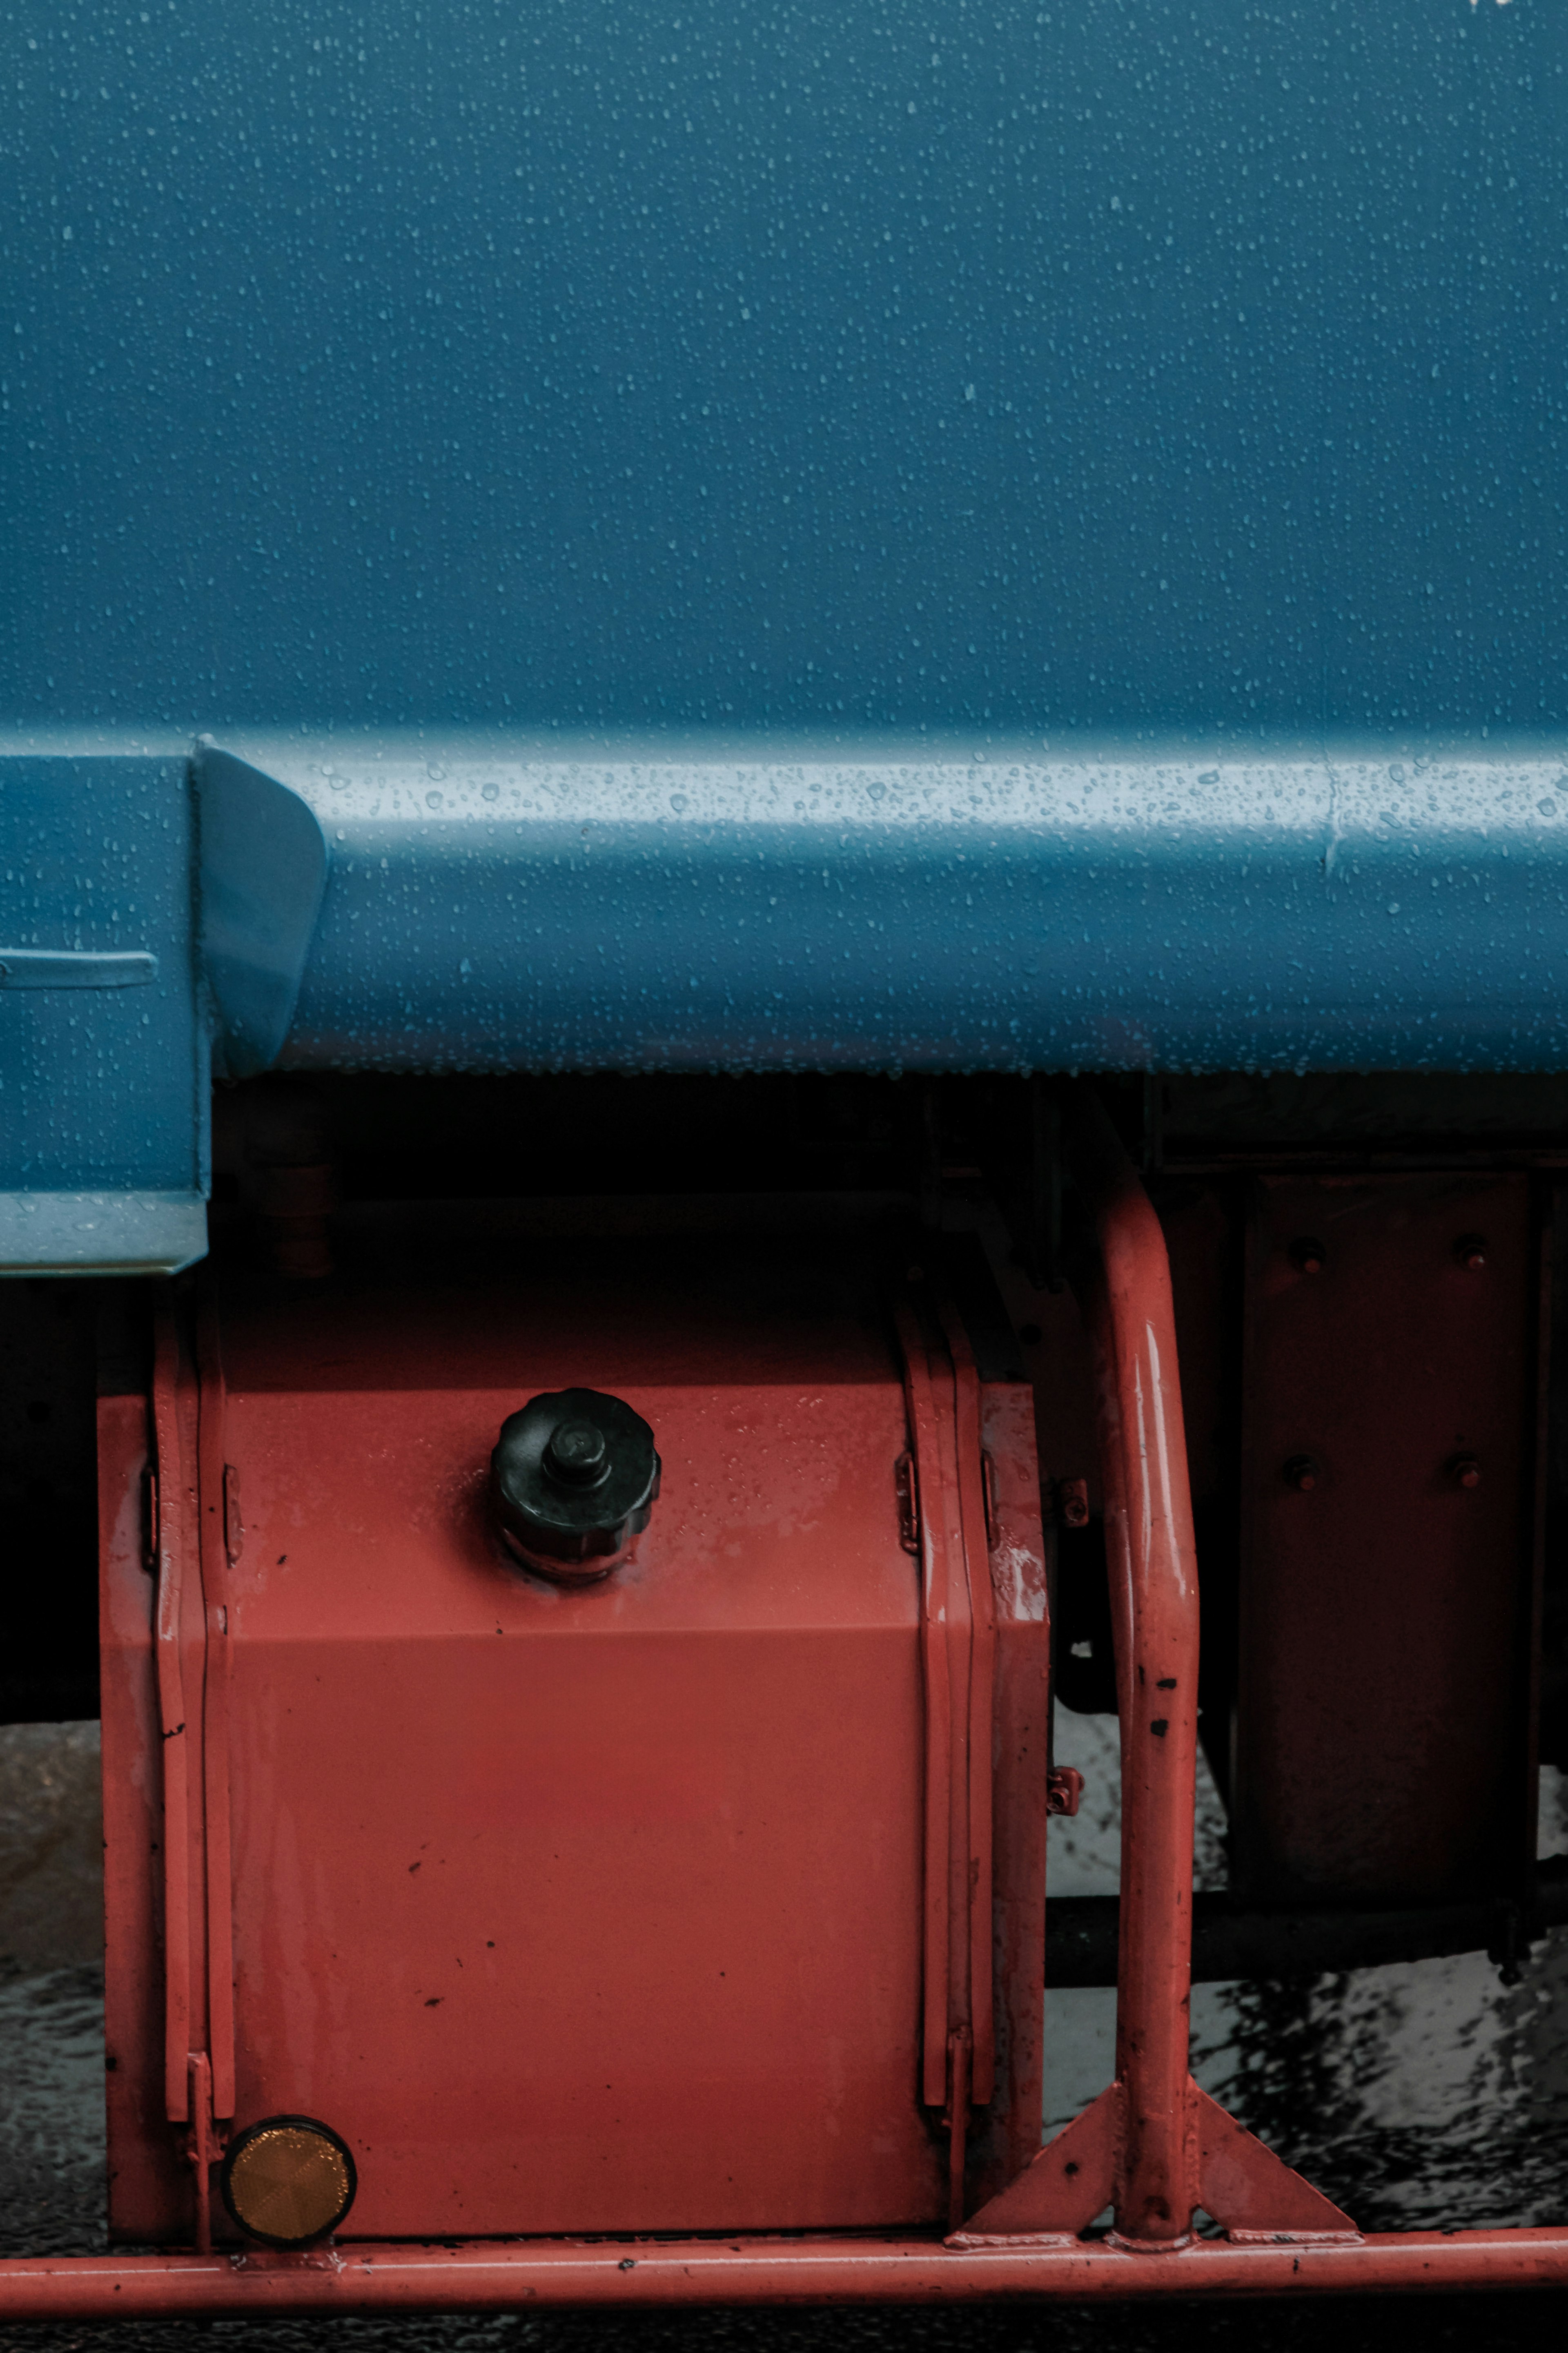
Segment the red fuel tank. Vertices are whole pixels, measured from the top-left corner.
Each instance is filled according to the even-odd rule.
[[[964,1293],[973,1271],[882,1272],[862,1250],[710,1242],[685,1250],[557,1244],[458,1278],[385,1270],[316,1296],[211,1277],[163,1315],[150,1393],[100,1403],[112,2219],[122,2238],[200,2234],[209,2166],[228,2133],[278,2114],[320,2118],[353,2153],[353,2237],[792,2229],[928,2223],[1014,2172],[1037,2145],[1047,1699],[1045,1578],[1030,1397]],[[661,1474],[648,1522],[608,1575],[570,1584],[522,1567],[494,1517],[489,1465],[502,1423],[532,1398],[577,1388],[618,1399],[652,1430]]]

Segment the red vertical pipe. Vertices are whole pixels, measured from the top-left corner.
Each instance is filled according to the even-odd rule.
[[[1193,2082],[1188,2072],[1192,1891],[1199,1645],[1199,1599],[1169,1267],[1161,1225],[1101,1106],[1081,1093],[1068,1132],[1073,1171],[1097,1227],[1101,1268],[1090,1291],[1122,1759],[1122,1854],[1116,2081],[949,2242],[965,2247],[1035,2236],[1076,2238],[1110,2200],[1119,2248],[1165,2256],[1190,2242],[1192,2211],[1200,2204],[1233,2235],[1301,2245],[1357,2238],[1350,2218],[1286,2166]]]
[[[165,2007],[165,2105],[171,2122],[184,2122],[189,2111],[188,2065],[191,2027],[189,1794],[186,1741],[187,1715],[182,1660],[183,1576],[187,1524],[179,1405],[179,1345],[173,1307],[166,1296],[160,1304],[155,1324],[153,1415],[159,1504],[155,1641],[163,1771],[163,1956]]]
[[[992,1588],[979,1373],[970,1342],[954,1302],[942,1294],[938,1306],[952,1366],[956,1448],[954,1466],[963,1533],[963,1549],[971,1634],[964,1767],[966,1909],[969,1940],[969,2014],[973,2038],[969,2095],[973,2106],[985,2106],[995,2094],[994,1948],[993,1758],[996,1641],[994,1594]]]
[[[235,2105],[231,1847],[228,1767],[229,1642],[227,1492],[224,1450],[225,1385],[221,1356],[216,1282],[209,1272],[202,1287],[197,1323],[199,1388],[198,1438],[200,1510],[197,1550],[206,1630],[203,1753],[205,1847],[207,1980],[205,2030],[211,2067],[202,2075],[218,2117],[232,2117]]]
[[[1108,1545],[1118,1669],[1122,1777],[1121,1888],[1118,2011],[1118,2075],[1124,2091],[1124,2135],[1115,2197],[1117,2234],[1130,2242],[1163,2245],[1186,2237],[1198,2191],[1194,2121],[1187,2090],[1199,1620],[1196,1566],[1168,1258],[1159,1220],[1102,1107],[1088,1093],[1078,1097],[1068,1128],[1072,1168],[1094,1214],[1103,1267],[1094,1319]]]
[[[895,1315],[903,1361],[921,1554],[922,1667],[926,1714],[923,1998],[921,2100],[929,2106],[940,2109],[949,2098],[952,1957],[952,1701],[949,1659],[949,1614],[946,1608],[947,1556],[957,1533],[940,1518],[952,1508],[952,1483],[941,1475],[940,1416],[924,1336],[908,1302],[900,1302]]]

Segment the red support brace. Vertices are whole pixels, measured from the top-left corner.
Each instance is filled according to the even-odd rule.
[[[1203,2207],[1236,2239],[1354,2237],[1352,2221],[1233,2120],[1191,2080],[1188,2052],[1199,1632],[1198,1587],[1169,1265],[1159,1219],[1101,1106],[1086,1090],[1076,1096],[1068,1135],[1073,1174],[1094,1212],[1101,1264],[1091,1306],[1123,1771],[1116,2081],[949,2243],[972,2247],[999,2239],[1076,2237],[1109,2205],[1114,2209],[1116,2242],[1131,2251],[1168,2251],[1189,2239],[1194,2208]]]

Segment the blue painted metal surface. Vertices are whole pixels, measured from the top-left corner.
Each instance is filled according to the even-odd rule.
[[[1548,2],[1093,0],[998,13],[898,0],[663,0],[417,8],[300,0],[231,11],[20,4],[0,213],[10,303],[0,382],[7,560],[0,585],[0,714],[26,727],[113,723],[123,747],[0,757],[0,1265],[173,1264],[199,1244],[206,1067],[547,1068],[1563,1067],[1567,1062],[1568,496],[1563,468],[1568,14]],[[220,728],[194,765],[136,739]]]
[[[196,836],[187,761],[178,755],[63,752],[0,757],[0,1265],[37,1272],[163,1269],[187,1262],[205,1250],[209,1071],[196,955]]]
[[[1557,0],[1037,0],[1012,8],[921,0],[275,0],[246,6],[15,0],[0,183],[5,563],[0,580],[0,712],[76,723],[700,725],[1137,731],[1458,733],[1568,725],[1568,526],[1563,464],[1568,15]]]

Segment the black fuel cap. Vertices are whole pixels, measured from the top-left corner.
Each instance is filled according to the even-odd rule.
[[[623,1399],[590,1389],[575,1388],[536,1396],[503,1423],[492,1457],[491,1500],[498,1525],[510,1547],[527,1567],[559,1582],[584,1582],[605,1576],[625,1558],[637,1536],[647,1527],[659,1490],[660,1464],[650,1426]]]

